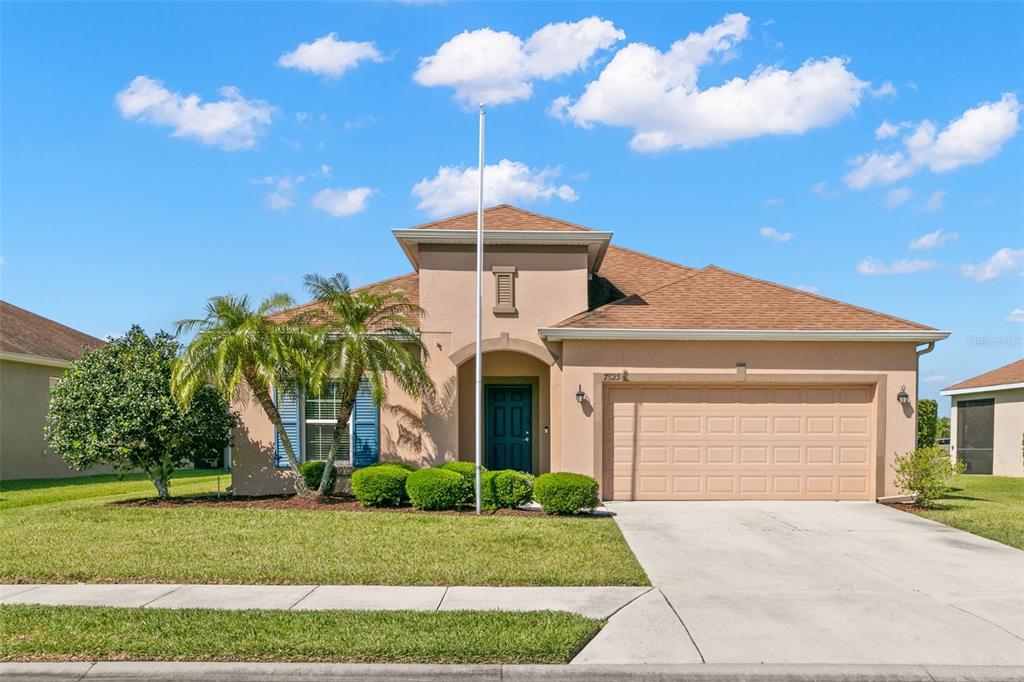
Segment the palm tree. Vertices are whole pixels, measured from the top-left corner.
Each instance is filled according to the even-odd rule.
[[[219,296],[208,299],[205,318],[184,320],[177,322],[177,334],[195,331],[196,335],[176,360],[172,371],[172,389],[178,401],[185,405],[200,387],[211,384],[229,400],[254,398],[271,421],[284,450],[293,474],[297,495],[308,495],[309,491],[300,472],[294,446],[284,428],[280,414],[271,395],[271,387],[299,386],[303,383],[302,378],[315,371],[305,361],[309,339],[296,324],[272,322],[269,317],[294,305],[293,299],[285,294],[274,294],[254,309],[248,296]]]
[[[338,383],[338,407],[332,441],[318,493],[325,494],[342,435],[347,431],[361,380],[369,383],[373,403],[380,406],[387,398],[390,381],[416,399],[433,392],[433,384],[422,363],[423,347],[410,315],[422,312],[418,305],[407,300],[403,292],[379,288],[352,292],[346,275],[339,273],[329,278],[313,274],[305,276],[305,287],[319,305],[296,320],[314,334],[317,358],[307,359],[305,366],[309,385],[315,390],[332,380]]]

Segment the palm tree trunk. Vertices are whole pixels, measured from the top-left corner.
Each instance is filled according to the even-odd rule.
[[[354,401],[343,400],[339,406],[338,412],[336,416],[336,423],[332,435],[332,443],[328,455],[321,480],[318,487],[317,494],[323,495],[333,491],[327,491],[327,487],[330,481],[330,473],[336,460],[340,443],[341,437],[348,425],[353,411]]]
[[[296,493],[300,496],[306,496],[310,494],[310,490],[306,484],[299,467],[299,463],[290,439],[285,429],[276,405],[270,395],[269,391],[264,388],[256,388],[259,384],[248,376],[248,372],[246,378],[254,395],[273,425],[283,447],[290,467],[293,474],[293,481]]]

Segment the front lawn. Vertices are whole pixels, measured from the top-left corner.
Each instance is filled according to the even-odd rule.
[[[611,518],[573,518],[402,513],[375,513],[296,509],[270,509],[184,505],[177,507],[111,505],[112,501],[154,494],[148,481],[92,480],[0,483],[0,582],[132,582],[444,585],[648,585],[645,574]],[[218,474],[226,484],[223,472],[191,472],[171,485],[173,496],[215,491]]]
[[[957,486],[950,493],[936,501],[934,509],[914,509],[914,514],[1024,550],[1024,480],[1010,477],[975,475],[960,476]]]
[[[311,612],[258,610],[238,611],[32,606],[0,606],[0,661],[57,660],[160,660],[303,661],[420,663],[567,663],[600,629],[603,623],[565,612],[383,612],[331,611]]]

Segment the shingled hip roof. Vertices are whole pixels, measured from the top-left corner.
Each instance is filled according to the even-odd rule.
[[[954,395],[958,393],[973,392],[978,392],[986,390],[997,390],[1008,388],[1024,387],[1024,360],[1019,360],[955,384],[948,387],[941,392],[942,395]]]
[[[47,359],[56,361],[61,365],[81,357],[83,350],[92,350],[106,345],[104,341],[4,301],[0,301],[0,353],[11,359]]]

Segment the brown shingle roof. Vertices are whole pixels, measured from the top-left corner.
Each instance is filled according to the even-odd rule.
[[[592,231],[590,228],[536,213],[506,204],[484,209],[484,230],[489,231]],[[475,211],[412,227],[407,229],[456,230],[475,230],[477,217]]]
[[[646,292],[675,280],[692,271],[691,268],[628,249],[609,244],[599,270],[590,281],[589,304],[591,309],[601,306],[629,295]]]
[[[0,351],[70,361],[81,356],[83,349],[95,349],[104,345],[103,341],[4,301],[0,301]]]
[[[379,288],[396,289],[404,293],[410,302],[419,304],[419,286],[418,273],[413,272],[357,288],[353,291],[364,291]],[[275,322],[282,322],[292,318],[299,314],[317,310],[321,305],[314,300],[274,315],[268,318]],[[418,326],[419,320],[417,314],[410,315],[413,324]]]
[[[1024,383],[1024,360],[1019,360],[983,374],[970,378],[948,387],[944,391],[957,390],[1018,383]]]
[[[560,322],[555,327],[626,329],[718,329],[741,330],[926,330],[931,328],[905,320],[780,285],[731,272],[714,266],[686,273],[677,280],[641,294],[635,294]]]

